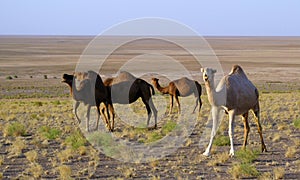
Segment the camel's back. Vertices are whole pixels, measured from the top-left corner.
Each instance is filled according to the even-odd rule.
[[[180,96],[187,96],[193,93],[196,88],[196,86],[195,81],[189,79],[185,77],[178,79],[173,81],[178,90],[180,94]]]
[[[128,81],[132,81],[136,80],[136,77],[131,74],[131,73],[124,71],[120,72],[117,76],[118,77],[113,78],[113,80],[112,84],[117,84],[121,82]]]
[[[247,109],[249,110],[250,109],[258,103],[258,93],[257,89],[252,82],[248,79],[246,75],[240,66],[234,66],[231,72],[226,76],[223,79],[226,84],[226,89],[227,99],[226,106],[228,106],[232,108],[237,107],[241,112]]]

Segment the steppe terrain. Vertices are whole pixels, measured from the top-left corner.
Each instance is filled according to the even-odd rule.
[[[144,162],[137,158],[129,162],[124,162],[111,158],[113,149],[109,149],[111,141],[106,135],[100,136],[99,143],[109,148],[100,151],[89,143],[82,134],[72,111],[73,102],[67,86],[61,82],[62,73],[74,73],[78,61],[93,37],[39,36],[0,36],[0,179],[54,179],[101,179],[128,179],[132,178],[161,179],[232,179],[236,178],[255,179],[299,179],[300,175],[300,75],[300,37],[209,37],[205,38],[215,53],[225,74],[229,72],[232,64],[240,64],[260,91],[261,121],[263,128],[263,133],[268,152],[259,153],[260,143],[253,117],[249,116],[250,128],[249,141],[246,152],[241,149],[243,141],[243,124],[239,117],[236,118],[235,140],[236,156],[232,158],[228,157],[229,149],[228,138],[227,115],[222,122],[210,157],[201,156],[207,143],[201,144],[210,109],[200,71],[201,65],[183,49],[165,41],[146,39],[127,44],[117,49],[99,69],[102,79],[113,76],[122,66],[126,61],[138,56],[142,63],[133,68],[133,73],[148,81],[153,76],[159,76],[152,71],[142,72],[150,63],[157,64],[157,68],[161,68],[160,72],[168,72],[173,77],[180,77],[183,73],[157,57],[151,61],[147,61],[147,56],[139,56],[146,52],[162,53],[178,61],[190,72],[192,77],[203,85],[203,106],[199,114],[189,114],[189,108],[194,106],[194,97],[181,98],[184,116],[192,116],[196,118],[196,122],[188,136],[176,151],[160,159]],[[115,137],[131,142],[146,144],[158,142],[177,128],[180,118],[176,113],[169,115],[165,114],[165,109],[159,109],[159,117],[158,129],[153,130],[137,127],[133,127],[123,122],[118,114],[126,114],[120,107],[117,113]],[[137,114],[141,116],[141,121],[146,121],[146,112],[140,100],[129,106]],[[168,96],[162,96],[157,91],[153,101],[158,108],[163,104],[168,104]],[[106,48],[111,46],[112,42],[125,37],[105,37],[103,43],[97,48]],[[198,42],[192,37],[173,37],[190,43],[191,47],[198,48]],[[91,61],[86,64],[92,67],[98,56],[91,55]],[[169,79],[165,78],[161,84],[166,85]],[[100,57],[106,55],[100,53]],[[92,108],[93,114],[96,109]]]

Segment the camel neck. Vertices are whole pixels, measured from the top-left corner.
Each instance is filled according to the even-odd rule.
[[[207,91],[208,99],[211,105],[216,106],[221,106],[225,104],[224,101],[226,96],[224,96],[225,94],[224,95],[224,91],[223,87],[220,91],[217,92],[215,88],[214,82],[207,81],[209,82],[205,82],[206,89]]]
[[[169,93],[168,92],[168,87],[161,87],[159,83],[157,81],[154,85],[158,90],[159,91],[165,94]]]

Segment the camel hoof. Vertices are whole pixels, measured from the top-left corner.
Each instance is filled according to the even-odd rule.
[[[234,152],[230,152],[229,155],[230,157],[234,157],[235,153],[234,155]]]
[[[152,126],[154,127],[148,127],[148,130],[153,130],[157,128],[157,126]]]
[[[266,147],[262,147],[262,152],[267,152],[267,151]]]
[[[210,156],[210,153],[209,152],[205,152],[201,155],[207,156],[206,157]]]

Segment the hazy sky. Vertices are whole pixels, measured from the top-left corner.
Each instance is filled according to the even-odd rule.
[[[102,32],[111,26],[121,22],[144,17],[158,17],[172,19],[188,26],[195,30],[202,35],[239,35],[262,36],[300,36],[300,0],[294,0],[204,0],[185,1],[169,0],[153,0],[149,1],[141,0],[105,0],[107,1],[93,0],[82,1],[76,0],[0,0],[0,35],[96,35]]]

